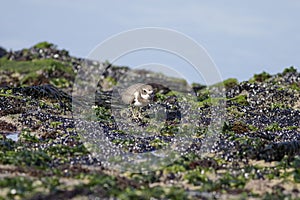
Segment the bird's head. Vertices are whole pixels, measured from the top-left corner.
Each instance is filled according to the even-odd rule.
[[[154,93],[153,89],[151,85],[143,85],[140,89],[140,94],[143,99],[148,100],[152,99],[154,94]]]

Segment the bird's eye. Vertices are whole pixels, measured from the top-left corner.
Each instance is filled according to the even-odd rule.
[[[143,91],[143,93],[146,93],[147,92],[144,88]]]

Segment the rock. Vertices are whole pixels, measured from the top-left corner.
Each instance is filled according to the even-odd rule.
[[[295,68],[288,68],[282,73],[271,75],[264,73],[256,75],[254,79],[240,83],[235,79],[229,79],[221,84],[207,87],[199,84],[194,84],[190,88],[185,80],[174,78],[144,70],[133,70],[127,67],[108,65],[102,68],[99,62],[72,57],[67,51],[58,49],[55,45],[48,43],[41,43],[28,49],[5,53],[9,59],[7,62],[17,68],[19,63],[30,68],[33,61],[55,60],[48,65],[53,66],[58,63],[57,67],[50,68],[50,73],[38,70],[32,81],[24,82],[30,86],[15,84],[22,77],[28,76],[28,72],[20,72],[1,71],[0,76],[1,84],[0,97],[0,124],[2,132],[0,130],[0,175],[8,178],[25,174],[21,179],[2,182],[4,188],[15,188],[17,184],[22,188],[27,185],[30,189],[27,196],[17,193],[18,198],[33,199],[31,195],[37,195],[36,199],[50,197],[41,193],[49,190],[49,183],[53,190],[49,195],[54,199],[66,189],[71,193],[92,197],[102,192],[104,197],[114,198],[118,191],[119,182],[115,182],[119,175],[114,163],[106,160],[106,155],[114,155],[117,161],[121,158],[128,159],[129,152],[137,156],[130,160],[130,165],[140,162],[146,167],[146,160],[138,160],[148,153],[157,157],[165,157],[168,153],[156,151],[168,146],[180,154],[174,163],[169,163],[154,173],[123,173],[122,176],[127,178],[139,186],[145,184],[137,190],[139,194],[151,196],[152,188],[147,186],[154,183],[165,187],[165,183],[171,183],[175,187],[177,196],[180,188],[187,193],[209,198],[220,197],[227,192],[233,195],[240,194],[243,199],[252,190],[256,189],[254,180],[278,180],[299,183],[300,128],[300,75]],[[68,65],[75,73],[82,65],[82,61],[96,69],[95,74],[99,75],[99,82],[95,96],[91,95],[90,104],[80,100],[72,91],[72,82],[67,92],[48,83],[48,79],[63,77],[71,82],[70,71],[59,71]],[[126,112],[130,108],[118,105],[118,89],[136,82],[147,82],[153,86],[157,95],[149,105],[141,109],[144,121],[134,122]],[[277,195],[281,191],[271,185],[257,194],[251,192],[256,198],[271,197],[262,195],[267,191]],[[157,187],[152,192],[163,194],[152,198],[174,198],[170,195],[174,189],[161,189]],[[226,98],[214,98],[207,90],[216,90],[223,84]],[[213,130],[210,124],[220,116],[224,117],[223,127]],[[263,161],[278,161],[272,167],[256,165],[252,162]],[[7,139],[6,135],[13,132],[21,133],[17,142]],[[42,178],[42,183],[32,187],[30,180],[38,180],[42,177],[49,177],[50,183]],[[76,115],[71,105],[71,100],[80,113],[83,117]],[[211,142],[204,139],[208,135],[212,135],[218,139]],[[208,147],[209,152],[206,159],[206,154],[200,154],[203,147]],[[77,180],[67,189],[66,179]],[[125,154],[115,151],[117,147],[124,150]],[[131,195],[132,187],[124,190]],[[296,197],[300,197],[298,190],[294,190]],[[10,194],[4,198],[12,196],[15,192],[10,190]],[[8,170],[16,170],[6,176]],[[84,132],[78,132],[81,127],[85,128]],[[9,117],[15,121],[5,121]],[[109,174],[114,174],[114,179],[110,178]],[[83,145],[88,139],[89,145]],[[130,196],[137,199],[142,196]],[[279,181],[277,186],[284,186]],[[220,102],[226,103],[223,108]],[[78,188],[74,193],[72,188]],[[98,151],[92,152],[94,147]],[[106,173],[101,174],[104,168]],[[169,194],[163,193],[170,190]],[[120,193],[125,189],[121,188]]]
[[[4,48],[0,47],[0,58],[6,55],[7,53],[7,52]]]

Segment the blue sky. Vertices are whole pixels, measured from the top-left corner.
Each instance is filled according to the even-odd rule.
[[[48,41],[58,45],[58,47],[69,50],[72,56],[86,57],[93,48],[107,38],[126,30],[145,27],[162,27],[176,30],[192,38],[205,48],[217,66],[223,78],[235,77],[241,81],[249,79],[255,73],[266,71],[272,74],[280,72],[286,67],[293,65],[299,69],[300,63],[300,22],[300,0],[265,0],[261,1],[255,0],[249,1],[227,0],[212,1],[196,0],[185,1],[173,0],[118,0],[103,1],[97,0],[9,0],[1,2],[0,14],[1,20],[0,45],[7,49],[17,50],[22,48],[29,47],[40,41]],[[190,67],[179,59],[163,53],[146,51],[126,56],[115,63],[130,66],[136,66],[151,62],[160,63],[174,67],[178,72],[185,71]],[[193,81],[197,81],[198,77],[191,71],[184,76]]]

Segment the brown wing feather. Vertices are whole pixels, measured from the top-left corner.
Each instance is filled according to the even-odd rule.
[[[134,93],[145,84],[138,83],[136,84],[135,84],[129,87],[123,92],[121,93],[122,101],[126,104],[131,104],[133,102],[134,98]]]

